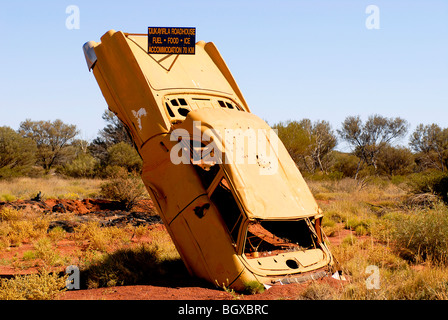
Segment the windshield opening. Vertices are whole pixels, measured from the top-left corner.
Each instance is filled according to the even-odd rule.
[[[295,221],[255,221],[249,224],[247,234],[244,250],[246,257],[251,258],[255,258],[265,256],[277,255],[283,252],[300,251],[317,248],[317,237],[314,228],[308,218]]]

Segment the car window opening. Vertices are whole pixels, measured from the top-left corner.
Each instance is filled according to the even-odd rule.
[[[185,99],[181,98],[179,98],[178,101],[179,102],[181,106],[188,106],[188,105]]]
[[[234,243],[237,243],[238,234],[242,219],[242,215],[239,207],[231,191],[230,186],[226,178],[222,178],[222,179],[216,188],[213,192],[210,198],[217,208],[221,215],[227,227]]]
[[[314,232],[310,228],[310,224],[304,219],[294,221],[254,221],[248,226],[244,252],[247,258],[256,258],[262,256],[272,256],[277,255],[283,252],[300,251],[317,248],[316,242],[317,238]]]
[[[190,111],[189,109],[180,107],[180,108],[177,109],[178,112],[181,116],[186,117]]]
[[[234,109],[233,105],[231,103],[227,102],[226,103],[227,107],[230,109]]]
[[[175,117],[175,115],[170,107],[168,103],[166,103],[166,107],[170,117]]]

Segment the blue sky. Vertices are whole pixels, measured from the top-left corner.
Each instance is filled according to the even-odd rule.
[[[76,124],[81,131],[81,138],[92,140],[106,123],[100,118],[107,106],[92,73],[88,72],[81,46],[89,40],[97,41],[109,29],[145,34],[148,26],[197,27],[197,40],[213,41],[221,52],[253,112],[271,124],[281,121],[308,119],[329,121],[334,129],[338,129],[342,121],[349,115],[359,115],[364,119],[375,113],[390,117],[403,117],[411,123],[411,131],[420,123],[435,123],[448,128],[448,0],[395,0],[261,1],[232,0],[222,1],[77,1],[0,1],[0,31],[1,39],[0,62],[0,126],[9,126],[15,129],[27,118],[34,120],[61,120],[67,123]],[[380,9],[380,29],[366,29],[365,22],[367,18],[366,7],[372,4]],[[66,7],[76,5],[80,12],[80,29],[66,29]]]

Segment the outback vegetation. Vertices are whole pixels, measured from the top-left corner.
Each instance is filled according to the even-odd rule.
[[[409,124],[403,119],[372,115],[364,122],[358,117],[347,117],[338,130],[333,130],[328,122],[307,120],[282,122],[273,126],[302,173],[324,213],[323,228],[339,267],[347,277],[347,281],[312,282],[294,295],[282,298],[305,299],[448,299],[448,128],[442,128],[435,124],[417,126],[414,132],[408,132]],[[80,140],[77,128],[59,121],[24,121],[17,130],[7,127],[0,127],[0,267],[12,268],[17,277],[0,279],[0,299],[56,299],[65,289],[65,267],[72,264],[80,267],[84,289],[122,285],[154,283],[155,279],[167,281],[183,281],[186,271],[175,248],[162,224],[152,223],[126,223],[118,225],[108,222],[116,220],[87,219],[87,214],[63,212],[64,224],[60,224],[62,214],[31,206],[11,206],[13,202],[30,200],[39,193],[41,201],[83,201],[88,204],[91,199],[105,199],[116,202],[124,212],[120,219],[128,218],[130,212],[137,218],[142,201],[151,201],[139,177],[143,163],[120,121],[107,110],[103,115],[106,125],[92,142]],[[369,265],[378,267],[380,284],[373,289],[367,286]],[[335,149],[339,141],[351,146],[351,153],[343,153]],[[249,284],[248,293],[258,293],[264,291],[255,284]],[[232,292],[232,297],[240,299],[245,295]],[[156,216],[152,207],[142,210]],[[22,271],[32,270],[37,272],[20,275]],[[409,141],[403,141],[409,133]]]

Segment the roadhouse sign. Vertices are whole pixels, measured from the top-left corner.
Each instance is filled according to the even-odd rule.
[[[195,54],[196,28],[163,27],[148,27],[148,54]]]

